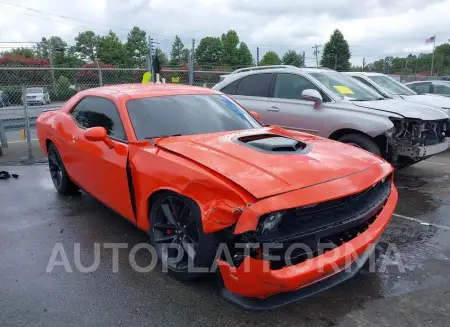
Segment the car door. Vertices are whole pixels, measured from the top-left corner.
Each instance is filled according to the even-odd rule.
[[[74,108],[70,114],[77,126],[72,131],[72,136],[70,142],[70,160],[68,164],[68,171],[81,188],[126,218],[133,220],[134,216],[130,197],[127,170],[128,149],[127,138],[117,106],[113,101],[102,97],[89,96],[82,99]],[[84,136],[85,129],[98,126],[104,127],[107,131],[108,135],[115,147],[110,149],[104,142],[96,142],[88,141]]]
[[[230,84],[221,90],[224,93],[228,94],[248,111],[255,111],[263,115],[267,108],[267,102],[272,85],[274,74],[272,73],[259,73],[246,76]]]
[[[318,135],[322,129],[323,119],[323,113],[326,109],[324,105],[321,109],[314,109],[313,103],[302,99],[302,92],[307,89],[314,89],[320,92],[326,103],[329,99],[317,86],[304,76],[290,73],[277,73],[275,79],[272,96],[269,100],[265,112],[261,116],[266,124],[278,125],[287,128]]]

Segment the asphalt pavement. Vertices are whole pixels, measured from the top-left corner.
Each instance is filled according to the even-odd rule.
[[[132,270],[128,257],[131,247],[146,240],[146,235],[85,193],[70,197],[59,196],[55,191],[46,165],[40,164],[29,166],[4,166],[0,168],[20,175],[19,179],[0,180],[0,326],[240,326],[362,326],[450,326],[450,154],[448,152],[395,173],[396,182],[400,195],[396,215],[377,246],[376,272],[369,272],[367,266],[354,278],[346,283],[308,299],[270,312],[257,313],[245,311],[225,302],[218,293],[216,281],[213,275],[197,282],[183,283],[166,276],[158,269],[144,273]],[[82,273],[76,268],[74,244],[80,244],[82,265],[89,266],[94,260],[94,243],[125,243],[128,248],[119,250],[118,272],[113,272],[112,250],[102,248],[99,267],[94,272]],[[56,243],[63,247],[72,271],[68,273],[62,265],[46,273]],[[142,267],[150,260],[146,251],[136,254],[136,260]]]

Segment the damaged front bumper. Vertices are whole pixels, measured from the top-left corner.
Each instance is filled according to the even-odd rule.
[[[397,155],[402,156],[408,157],[414,159],[418,159],[429,156],[434,155],[447,150],[449,147],[450,140],[447,138],[442,142],[437,144],[425,146],[413,145],[398,145],[396,149],[397,149]]]
[[[256,310],[272,309],[290,303],[295,302],[334,286],[350,278],[356,274],[372,252],[380,236],[387,226],[395,209],[399,194],[390,180],[391,189],[389,195],[381,208],[363,231],[349,241],[333,249],[294,265],[274,268],[268,260],[256,257],[246,256],[240,265],[234,266],[224,260],[217,260],[224,287],[221,292],[225,299],[247,309]],[[358,188],[358,184],[371,174],[366,171],[348,180],[348,186]],[[277,198],[285,203],[290,201],[288,195]],[[327,189],[332,194],[335,189],[332,184],[339,181],[331,182]],[[246,229],[247,225],[244,222],[242,226],[238,226],[241,230]],[[383,172],[378,172],[386,177],[386,166]]]

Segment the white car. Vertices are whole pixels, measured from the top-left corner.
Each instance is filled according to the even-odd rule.
[[[27,105],[32,105],[34,104],[39,105],[43,105],[50,104],[51,102],[48,90],[44,87],[31,87],[26,89],[26,99]],[[22,101],[23,103],[23,99],[22,97]]]
[[[345,72],[345,73],[387,98],[402,99],[412,102],[436,107],[441,109],[448,114],[450,113],[450,98],[448,98],[436,95],[418,94],[409,88],[392,78],[381,73],[365,72]]]

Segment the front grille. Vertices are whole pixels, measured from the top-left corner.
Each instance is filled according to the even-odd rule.
[[[283,243],[281,248],[271,249],[266,253],[272,257],[277,256],[281,259],[278,260],[270,260],[270,268],[273,270],[278,270],[287,266],[300,264],[306,260],[314,258],[344,244],[345,243],[350,241],[360,234],[367,230],[375,220],[379,212],[377,212],[374,216],[360,224],[347,229],[320,239],[306,239],[296,242]],[[297,243],[303,243],[301,247],[296,246],[294,250],[288,250],[290,246],[293,246]]]
[[[380,208],[385,202],[390,193],[391,187],[390,177],[388,177],[361,193],[311,206],[289,209],[283,217],[281,221],[274,230],[265,232],[263,235],[256,233],[256,238],[258,242],[283,242],[300,239],[312,236],[315,238],[323,238],[361,224],[373,217]],[[261,216],[260,223],[266,217]]]

